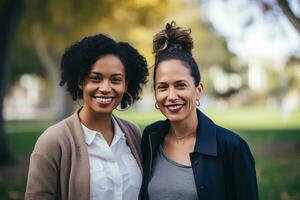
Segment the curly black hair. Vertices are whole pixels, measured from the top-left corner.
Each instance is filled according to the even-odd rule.
[[[132,98],[128,95],[124,95],[121,101],[121,108],[125,108],[129,105],[140,99],[140,95],[143,86],[147,83],[148,69],[146,60],[136,49],[126,42],[117,42],[107,36],[102,34],[86,37],[80,41],[75,43],[66,49],[62,57],[61,64],[61,77],[60,86],[64,86],[66,83],[66,89],[70,94],[73,100],[82,99],[83,97],[82,91],[79,87],[79,82],[81,84],[90,71],[93,64],[102,56],[108,54],[114,54],[120,59],[125,68],[125,79],[128,85],[127,91],[132,97]]]

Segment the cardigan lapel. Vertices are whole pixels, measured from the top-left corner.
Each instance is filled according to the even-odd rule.
[[[84,134],[82,129],[80,120],[78,116],[79,110],[76,112],[68,118],[66,120],[66,124],[73,137],[75,145],[77,149],[76,149],[78,156],[76,159],[76,165],[80,170],[80,172],[76,174],[79,176],[75,179],[79,182],[73,185],[74,186],[73,191],[76,193],[81,193],[77,195],[76,194],[72,194],[72,196],[85,200],[91,199],[90,198],[90,167],[88,153],[87,147],[85,141]]]
[[[84,146],[85,148],[86,146],[85,139],[82,127],[81,126],[81,122],[78,115],[80,110],[80,109],[68,118],[66,120],[67,124],[69,128],[69,129],[73,131],[72,135],[74,136],[74,139],[76,147],[80,148]]]

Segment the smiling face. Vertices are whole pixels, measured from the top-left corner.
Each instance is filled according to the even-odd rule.
[[[171,121],[177,121],[188,120],[192,117],[196,117],[196,101],[199,97],[202,90],[202,85],[200,82],[199,86],[195,86],[194,80],[190,73],[190,71],[180,60],[173,59],[167,60],[160,63],[156,71],[155,90],[155,95],[158,106],[161,112]]]
[[[127,87],[125,80],[125,68],[124,66],[118,57],[112,54],[107,54],[98,59],[93,65],[89,73],[85,78],[83,82],[80,86],[83,92],[83,110],[88,112],[101,113],[111,114],[121,101],[123,96],[126,91]]]

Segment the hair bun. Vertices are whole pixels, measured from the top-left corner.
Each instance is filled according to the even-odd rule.
[[[156,54],[166,50],[170,51],[183,50],[192,55],[191,51],[193,47],[193,43],[192,39],[190,35],[191,33],[191,29],[181,29],[181,27],[176,27],[176,25],[175,21],[170,22],[172,23],[167,23],[165,29],[161,31],[154,36],[153,43],[153,53]]]

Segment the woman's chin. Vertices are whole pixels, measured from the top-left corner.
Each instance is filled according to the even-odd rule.
[[[171,114],[167,113],[169,114],[165,114],[165,116],[169,121],[174,122],[183,120],[184,118],[182,114],[177,114],[179,113],[175,114]]]

